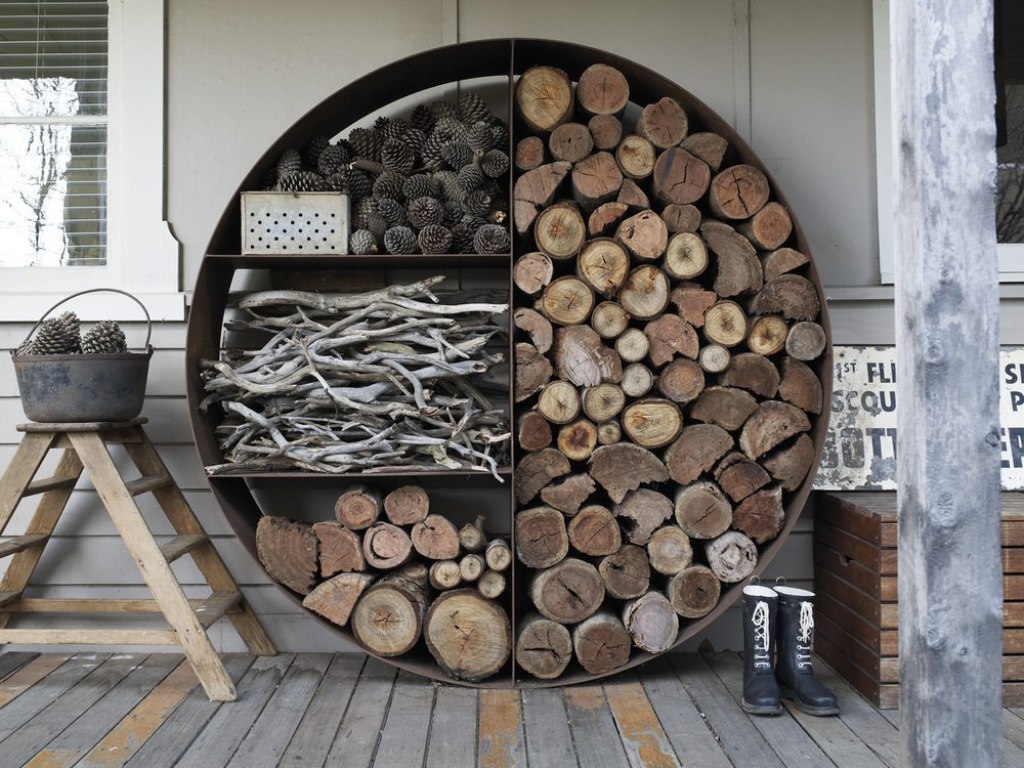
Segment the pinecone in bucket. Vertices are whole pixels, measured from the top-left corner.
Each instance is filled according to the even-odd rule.
[[[24,354],[48,355],[53,354],[71,354],[80,352],[80,320],[74,312],[67,311],[55,318],[46,318],[40,325],[32,339],[19,347],[18,354]],[[24,346],[29,348],[23,351]]]
[[[115,321],[100,321],[81,338],[81,352],[89,354],[105,354],[122,353],[127,351],[127,344],[125,334]]]

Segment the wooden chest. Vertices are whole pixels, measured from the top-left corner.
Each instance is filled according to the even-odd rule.
[[[897,516],[895,492],[820,492],[816,494],[814,533],[814,566],[817,597],[815,615],[815,646],[817,654],[875,705],[881,708],[897,708],[899,700],[897,569]],[[1009,707],[1024,706],[1024,494],[1004,493],[1002,519],[1002,557],[1004,578],[1003,705]]]

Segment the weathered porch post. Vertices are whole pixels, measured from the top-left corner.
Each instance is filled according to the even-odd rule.
[[[1001,762],[1001,603],[998,389],[998,292],[994,213],[993,0],[892,0],[892,83],[896,185],[895,241],[898,391],[899,604],[902,760],[906,766],[998,766]]]

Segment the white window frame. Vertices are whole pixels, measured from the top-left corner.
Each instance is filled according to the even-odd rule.
[[[180,247],[164,218],[164,0],[109,0],[107,183],[107,264],[103,266],[0,268],[0,321],[36,321],[45,310],[70,294],[87,288],[106,287],[125,290],[140,298],[153,320],[178,321],[185,319],[185,294],[180,291]],[[133,302],[100,293],[76,299],[72,308],[85,320],[110,319],[125,321],[142,319],[140,310]]]
[[[883,284],[895,284],[895,269],[893,231],[894,206],[893,193],[895,159],[893,155],[893,135],[890,76],[891,70],[890,47],[890,0],[873,0],[874,81],[878,238],[880,277]],[[1001,283],[1024,282],[1024,244],[998,244],[999,278]]]

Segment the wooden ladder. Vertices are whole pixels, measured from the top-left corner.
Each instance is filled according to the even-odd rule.
[[[0,643],[49,644],[180,645],[211,701],[233,701],[236,690],[206,632],[219,618],[228,618],[252,654],[273,655],[276,651],[203,528],[142,428],[145,417],[121,422],[57,423],[28,423],[16,427],[25,435],[0,482],[0,537],[4,532],[19,503],[27,496],[42,495],[24,534],[0,539],[0,557],[12,557],[0,584]],[[61,515],[84,469],[152,594],[152,599],[76,598],[27,598],[22,596]],[[14,614],[162,614],[171,628],[136,629],[7,628]],[[187,599],[169,564],[185,554],[190,555],[212,592],[206,599]],[[145,493],[152,493],[177,535],[161,546],[157,543],[134,498]],[[108,450],[108,444],[121,444],[141,476],[126,482]],[[36,480],[35,476],[50,449],[64,449],[53,476]]]

